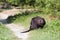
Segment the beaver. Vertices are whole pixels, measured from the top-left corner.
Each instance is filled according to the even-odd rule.
[[[35,29],[42,28],[43,28],[46,23],[45,19],[41,17],[37,16],[35,17],[33,17],[31,21],[29,30],[22,32],[20,33],[25,33]]]

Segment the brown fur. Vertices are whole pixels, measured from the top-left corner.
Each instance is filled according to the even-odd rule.
[[[21,33],[25,33],[35,29],[42,28],[43,28],[46,23],[45,19],[38,16],[37,16],[33,18],[32,18],[30,26],[30,29],[26,31],[25,31]]]

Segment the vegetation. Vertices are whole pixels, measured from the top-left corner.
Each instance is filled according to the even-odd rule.
[[[21,6],[26,6],[24,7],[29,8],[29,5],[31,7],[32,6],[39,9],[40,7],[40,9],[44,9],[48,10],[48,9],[52,10],[53,9],[59,11],[60,9],[60,0],[0,0],[0,2],[8,2],[8,3]]]
[[[27,39],[32,40],[59,40],[60,38],[59,39],[60,35],[60,30],[59,32],[60,28],[60,21],[58,13],[54,14],[54,15],[50,13],[49,15],[48,13],[48,15],[43,12],[35,12],[29,13],[28,11],[29,14],[24,13],[26,14],[19,14],[12,17],[11,16],[11,20],[9,20],[15,23],[19,23],[23,25],[28,29],[30,26],[30,22],[33,17],[38,16],[45,18],[46,22],[46,24],[44,28],[43,29],[39,29],[31,31],[30,32],[30,37]],[[12,19],[16,18],[15,19],[15,20]],[[12,20],[13,20],[14,21],[12,21]]]
[[[24,8],[29,8],[38,9],[40,11],[34,12],[24,12],[26,13],[16,14],[18,15],[8,17],[7,21],[10,23],[14,22],[15,23],[19,23],[23,25],[27,28],[29,28],[31,19],[36,16],[39,16],[45,18],[46,22],[46,24],[44,28],[42,29],[38,29],[30,32],[30,37],[27,39],[32,40],[60,40],[60,0],[6,0],[7,2],[12,4],[17,5],[20,7],[22,6]],[[2,1],[3,0],[1,0],[1,1]]]
[[[0,23],[0,40],[17,40],[19,39],[15,37],[11,30],[10,30],[4,26],[2,26],[4,25]]]
[[[31,36],[30,36],[29,40],[60,40],[59,36],[60,38],[60,30],[59,32],[60,28],[60,21],[56,19],[52,20],[50,21],[52,22],[47,23],[45,27],[47,28],[35,30],[30,33]]]

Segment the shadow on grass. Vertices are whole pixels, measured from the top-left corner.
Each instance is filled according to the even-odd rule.
[[[0,19],[0,22],[3,24],[8,24],[7,20],[5,19]]]
[[[13,16],[10,16],[6,19],[8,23],[11,23],[15,20],[17,20],[15,19],[22,16],[26,16],[30,14],[27,13],[23,13],[21,14],[17,14]]]
[[[7,23],[6,19],[0,19],[0,22],[3,24],[7,24]]]
[[[33,14],[37,14],[37,12],[31,12],[25,11],[25,12],[17,14],[13,16],[10,16],[6,19],[8,23],[12,23],[15,19],[16,21],[16,18],[18,18],[22,16],[27,16]]]

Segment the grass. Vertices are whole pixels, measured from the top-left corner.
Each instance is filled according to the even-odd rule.
[[[19,40],[19,39],[15,37],[11,30],[10,30],[4,26],[2,26],[4,25],[0,23],[0,40]]]
[[[33,12],[27,15],[23,14],[25,15],[18,14],[21,16],[16,17],[15,20],[12,21],[15,23],[19,23],[23,25],[27,28],[31,27],[30,26],[31,19],[36,16],[39,16],[45,18],[46,22],[46,24],[44,28],[43,29],[39,29],[31,31],[30,30],[30,35],[29,33],[30,37],[29,36],[28,40],[60,40],[60,19],[58,19],[59,16],[55,14],[54,15],[52,14],[45,14],[41,12]],[[58,17],[57,18],[57,16],[58,16]],[[11,21],[11,20],[10,19],[10,21]]]
[[[52,20],[49,24],[48,22],[45,27],[47,28],[35,30],[31,32],[30,33],[31,37],[30,35],[29,40],[60,40],[60,21],[56,20]]]

